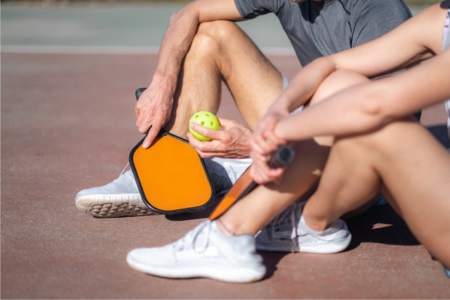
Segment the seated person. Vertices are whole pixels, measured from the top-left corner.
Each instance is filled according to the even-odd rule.
[[[255,180],[262,184],[238,202],[216,221],[205,221],[176,242],[160,248],[138,248],[128,253],[127,260],[132,268],[154,275],[179,278],[205,277],[234,282],[248,282],[262,279],[266,271],[261,258],[255,251],[270,246],[273,250],[321,253],[331,253],[344,250],[350,242],[351,236],[345,224],[339,218],[344,214],[367,203],[375,193],[382,191],[391,205],[405,220],[412,232],[431,254],[446,266],[450,266],[450,153],[424,128],[408,115],[422,109],[450,98],[450,31],[448,27],[450,16],[449,1],[431,7],[382,37],[356,48],[316,60],[300,71],[259,123],[252,138],[252,173]],[[314,164],[305,159],[316,144],[315,137],[327,137],[335,139],[317,191],[307,202],[297,205],[292,211],[292,223],[288,234],[283,234],[284,227],[274,231],[267,227],[254,237],[269,221],[294,202],[304,191],[304,183],[298,179],[317,172]],[[289,113],[309,101],[313,95],[340,78],[353,81],[353,85],[332,94],[319,103],[311,105],[298,114]],[[290,141],[298,154],[289,167],[272,169],[267,162],[276,149]],[[428,53],[430,59],[404,72],[373,80],[368,79],[402,66],[413,58]],[[294,246],[288,247],[287,241]]]
[[[231,21],[253,18],[268,13],[275,13],[293,46],[298,58],[303,65],[307,65],[316,58],[358,46],[391,30],[410,17],[410,12],[402,0],[378,1],[344,0],[198,0],[189,4],[172,17],[160,49],[156,70],[149,86],[136,105],[137,128],[142,133],[149,132],[143,146],[148,147],[162,128],[185,138],[190,116],[200,110],[216,112],[220,104],[221,84],[222,79],[229,89],[238,108],[249,128],[232,121],[222,120],[223,128],[212,142],[197,143],[190,139],[201,155],[206,158],[206,166],[219,197],[227,190],[250,164],[249,154],[251,130],[286,86],[286,80],[243,31]],[[131,171],[126,169],[117,179],[106,185],[80,191],[76,196],[76,208],[97,217],[114,217],[152,214],[142,201]],[[308,158],[318,169],[322,168],[328,152],[321,150],[311,154]],[[316,182],[316,177],[305,174],[304,182],[311,186]],[[324,88],[320,93],[324,95],[330,92]],[[318,94],[315,100],[322,98]]]

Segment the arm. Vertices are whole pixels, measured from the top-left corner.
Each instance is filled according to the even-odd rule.
[[[173,96],[176,88],[178,75],[180,70],[182,61],[188,51],[200,23],[209,21],[220,20],[236,20],[241,18],[240,14],[235,5],[233,0],[198,0],[189,4],[179,12],[172,16],[169,26],[165,34],[159,51],[158,62],[155,73],[149,86],[136,104],[136,126],[141,133],[149,132],[143,146],[148,147],[166,122],[171,114],[173,102]]]
[[[344,135],[360,133],[375,129],[391,121],[407,115],[426,107],[441,102],[450,97],[450,49],[446,52],[406,72],[401,73],[395,76],[367,83],[342,91],[294,116],[289,117],[279,122],[275,130],[275,134],[287,140],[301,140],[324,135]]]
[[[233,0],[197,0],[187,6],[177,13],[172,16],[170,22],[169,26],[165,34],[160,48],[158,62],[154,77],[160,77],[168,79],[175,83],[181,66],[181,63],[187,52],[197,31],[199,23],[217,20],[237,20],[241,18]]]
[[[386,73],[413,61],[427,53],[440,53],[442,41],[441,41],[443,21],[445,17],[446,11],[435,4],[418,16],[409,20],[387,34],[363,45],[329,56],[317,59],[300,71],[290,83],[288,87],[272,107],[275,109],[291,111],[297,107],[308,102],[311,97],[328,75],[339,69],[352,71],[370,77]]]
[[[317,89],[327,76],[338,69],[349,70],[371,77],[388,72],[408,63],[426,53],[441,53],[441,41],[443,21],[447,12],[436,5],[428,9],[418,16],[409,20],[391,32],[379,38],[358,47],[330,56],[318,59],[300,71],[292,81],[287,89],[271,107],[263,119],[258,125],[252,138],[252,149],[251,156],[254,162],[258,167],[253,168],[254,179],[261,182],[274,180],[282,174],[279,170],[271,170],[266,163],[272,152],[289,138],[293,136],[293,128],[289,129],[289,133],[285,134],[286,126],[282,126],[283,132],[275,132],[278,123],[282,119],[292,120],[292,117],[288,117],[288,112],[301,105],[307,103]],[[321,117],[322,126],[333,126],[330,120]],[[319,126],[319,119],[314,121],[314,126]],[[259,176],[256,173],[255,169],[259,169]],[[290,122],[286,124],[292,125],[296,122]]]

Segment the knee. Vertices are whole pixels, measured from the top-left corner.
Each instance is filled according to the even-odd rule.
[[[221,54],[224,47],[226,47],[227,43],[233,34],[237,29],[236,25],[232,22],[228,21],[215,21],[211,22],[205,22],[200,25],[196,35],[193,40],[188,55],[202,58],[206,57],[211,58]]]
[[[208,35],[201,33],[197,33],[192,42],[191,46],[187,55],[191,58],[193,57],[198,58],[209,58],[213,57],[219,53],[220,47],[219,43],[213,38]]]
[[[384,158],[391,157],[394,155],[398,155],[399,145],[407,144],[409,140],[413,140],[418,135],[427,134],[425,129],[420,124],[410,120],[411,119],[403,119],[398,121],[391,123],[371,132],[338,140],[334,146],[341,148],[357,147],[365,151],[369,151],[373,154],[376,154]]]
[[[210,22],[205,22],[201,23],[198,29],[198,34],[206,35],[215,40],[218,44],[225,45],[227,41],[234,36],[237,30],[239,30],[237,26],[234,22],[228,21],[214,21]]]
[[[331,151],[338,154],[339,155],[348,155],[349,153],[353,153],[361,151],[362,150],[361,146],[364,144],[361,142],[361,138],[355,137],[345,137],[341,138],[337,138],[335,139],[333,144],[332,145]]]
[[[406,145],[411,144],[409,143],[415,144],[416,138],[429,135],[426,129],[418,123],[414,121],[409,118],[405,118],[388,124],[371,134],[366,142],[380,151],[387,153],[391,152],[394,153],[398,151],[399,144]]]
[[[350,71],[342,70],[338,70],[329,75],[322,83],[319,87],[311,100],[310,104],[319,102],[333,94],[351,86],[366,82],[370,79],[358,73]]]

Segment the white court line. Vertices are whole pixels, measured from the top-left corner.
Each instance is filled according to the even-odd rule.
[[[68,46],[52,46],[30,45],[25,46],[21,45],[7,45],[1,48],[1,53],[24,54],[77,54],[84,55],[109,54],[120,55],[141,54],[150,55],[158,53],[159,47],[127,47],[101,46],[97,47],[85,46],[76,47]],[[281,56],[291,56],[296,54],[293,49],[285,47],[262,47],[262,52],[268,55]]]
[[[105,47],[101,46],[97,47],[85,46],[74,46],[76,47],[68,46],[52,46],[30,45],[25,46],[21,45],[7,45],[4,47],[2,47],[1,52],[4,53],[32,54],[84,54],[88,55],[99,54],[121,54],[125,55],[132,54],[157,54],[159,49],[158,47],[113,47],[109,46]]]

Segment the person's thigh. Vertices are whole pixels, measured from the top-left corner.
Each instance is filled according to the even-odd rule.
[[[388,190],[394,204],[418,239],[433,251],[440,252],[445,246],[441,243],[446,243],[450,247],[450,155],[445,148],[440,145],[429,132],[418,123],[406,121],[401,121],[386,126],[369,140],[367,145],[373,147],[375,155],[373,155],[375,168],[380,175],[385,186]]]
[[[203,24],[199,29],[199,33],[210,35],[220,42],[220,54],[218,57],[218,66],[221,72],[223,78],[230,90],[238,108],[243,117],[251,128],[255,126],[257,122],[281,93],[283,88],[283,78],[281,74],[253,42],[237,25],[232,22],[224,21],[216,21]]]

